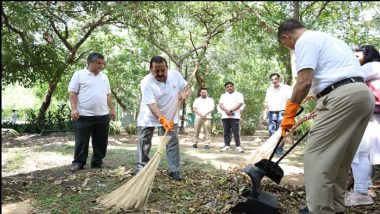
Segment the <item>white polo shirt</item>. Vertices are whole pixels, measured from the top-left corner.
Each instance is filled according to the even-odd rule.
[[[176,106],[178,102],[179,96],[182,91],[187,84],[186,80],[182,76],[177,70],[169,70],[167,76],[166,83],[157,81],[151,73],[150,73],[143,78],[141,82],[141,90],[142,96],[140,106],[140,110],[137,121],[137,126],[150,126],[148,127],[162,126],[157,119],[153,114],[149,108],[148,104],[156,103],[161,113],[170,120],[173,114],[176,110]],[[178,112],[175,113],[174,123],[178,123]]]
[[[107,95],[111,93],[111,90],[109,80],[106,74],[105,75],[102,71],[96,76],[86,68],[85,69],[77,71],[73,74],[67,91],[78,93],[78,101],[77,106],[80,116],[100,116],[109,114],[109,109],[107,105]]]
[[[230,94],[231,93],[225,92],[225,93],[221,95],[220,99],[219,104],[223,104],[225,108],[230,109],[234,108],[237,105],[241,103],[243,103],[243,105],[241,106],[244,106],[244,98],[242,94],[240,92],[234,91],[234,92]],[[222,109],[220,112],[222,115],[222,119],[230,118],[239,119],[240,119],[240,112],[242,107],[239,109],[234,111],[234,115],[232,116],[227,116],[227,115]]]
[[[205,98],[199,97],[195,99],[193,104],[193,108],[196,108],[198,112],[199,112],[203,115],[209,112],[210,112],[210,113],[206,115],[207,120],[212,118],[211,112],[210,111],[214,109],[215,106],[214,101],[212,98],[208,97]],[[195,113],[196,118],[202,118],[197,114]]]
[[[321,32],[307,30],[303,34],[297,41],[295,45],[296,69],[297,72],[305,68],[309,68],[314,69],[311,90],[315,95],[332,84],[344,79],[357,76],[362,77],[364,76],[359,63],[353,51],[344,41],[333,37],[325,33]]]
[[[280,111],[285,110],[285,108],[287,100],[291,98],[292,92],[292,88],[288,85],[281,83],[280,82],[280,86],[276,89],[273,85],[267,89],[265,98],[265,102],[268,106],[268,111]]]

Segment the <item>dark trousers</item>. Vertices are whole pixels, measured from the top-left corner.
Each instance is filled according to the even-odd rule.
[[[227,119],[222,119],[223,126],[224,130],[224,142],[225,146],[230,146],[231,138],[231,129],[234,136],[235,143],[236,147],[240,146],[241,142],[240,143],[239,122],[240,121],[239,119],[229,118]]]
[[[148,162],[150,160],[149,155],[152,144],[152,140],[155,128],[155,127],[138,126],[137,129],[138,133],[137,152],[137,164],[136,166],[137,170],[141,170]],[[180,171],[180,154],[178,134],[178,126],[179,125],[175,124],[175,131],[169,133],[170,139],[166,146],[166,153],[168,164],[169,172]],[[160,136],[164,135],[165,131],[162,127],[158,127],[158,132]]]
[[[73,122],[75,134],[75,144],[74,159],[73,163],[79,164],[85,166],[88,155],[89,143],[90,135],[92,139],[93,154],[91,161],[91,166],[97,166],[102,163],[102,159],[105,157],[108,143],[108,138],[110,118],[108,114],[103,116],[80,116],[78,120]]]

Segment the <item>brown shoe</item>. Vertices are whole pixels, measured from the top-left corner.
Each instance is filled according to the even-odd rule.
[[[80,170],[84,169],[83,165],[77,164],[72,164],[71,168],[70,166],[70,171],[75,172],[79,170]]]

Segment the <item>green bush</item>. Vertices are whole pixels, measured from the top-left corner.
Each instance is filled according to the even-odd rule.
[[[137,128],[136,124],[129,124],[131,125],[124,126],[124,129],[127,134],[132,135],[136,135],[137,133]]]
[[[111,135],[120,134],[122,130],[122,126],[120,121],[110,121],[109,134]]]
[[[256,129],[256,125],[253,123],[244,123],[244,121],[241,125],[241,135],[252,135],[254,134]]]
[[[71,118],[71,113],[69,108],[67,104],[59,104],[57,108],[51,111],[48,111],[44,119],[40,120],[38,118],[38,110],[30,109],[26,109],[26,123],[22,124],[11,124],[9,121],[2,123],[2,128],[10,128],[14,129],[20,133],[41,133],[42,130],[62,130],[73,131],[73,128]]]

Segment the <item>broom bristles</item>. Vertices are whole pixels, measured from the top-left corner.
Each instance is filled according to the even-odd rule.
[[[162,140],[157,151],[154,155],[138,174],[117,189],[111,192],[106,195],[97,198],[97,203],[101,206],[112,210],[113,211],[119,211],[119,210],[131,212],[136,211],[141,211],[144,207],[147,200],[160,162],[164,148],[164,147],[169,140],[169,136],[164,136]]]
[[[250,164],[254,164],[261,160],[261,159],[268,158],[273,151],[278,141],[281,136],[281,129],[278,129],[271,137],[256,150],[251,151],[251,152],[248,156],[249,158],[245,164],[245,165]]]
[[[262,159],[267,158],[269,158],[279,140],[281,136],[281,128],[279,128],[269,139],[256,150],[251,151],[251,152],[248,156],[249,159],[245,163],[241,163],[239,167],[244,167],[249,164],[253,164],[253,165]],[[284,137],[283,141],[287,142],[288,141],[293,142],[293,132],[304,122],[316,116],[316,110],[315,110],[310,113],[309,117],[305,117],[298,121],[292,128],[288,134]]]

